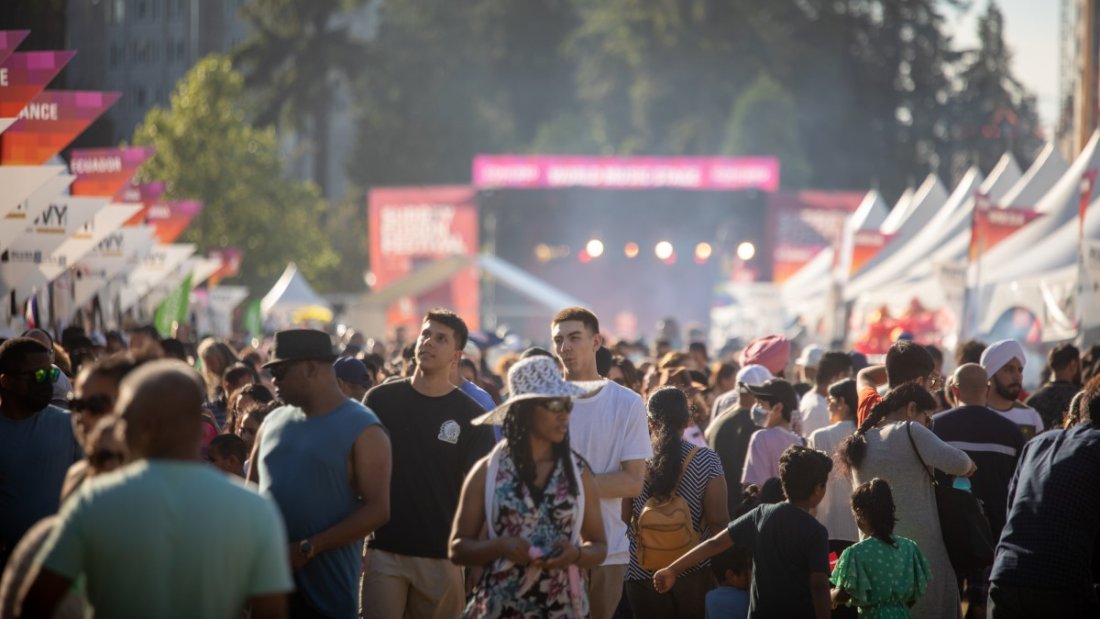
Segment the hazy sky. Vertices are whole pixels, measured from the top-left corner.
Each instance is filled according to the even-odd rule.
[[[1016,77],[1038,97],[1040,120],[1049,138],[1057,119],[1060,42],[1061,1],[1057,0],[995,0],[1005,16],[1006,42],[1013,54],[1013,70]],[[948,21],[955,34],[956,47],[971,47],[977,44],[976,19],[985,10],[990,0],[972,0],[970,10],[964,13],[947,8]]]

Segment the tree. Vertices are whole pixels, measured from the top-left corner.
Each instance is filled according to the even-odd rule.
[[[329,174],[329,128],[328,119],[336,89],[350,84],[365,67],[365,46],[352,32],[352,13],[365,5],[367,0],[252,0],[241,9],[252,34],[235,53],[235,60],[244,72],[246,88],[257,96],[257,123],[261,125],[286,123],[305,139],[312,156],[312,179],[327,194]]]
[[[953,166],[959,171],[975,164],[987,172],[1005,152],[1010,152],[1024,165],[1031,161],[1042,144],[1035,99],[1014,76],[1010,68],[1011,54],[1004,41],[1004,22],[1002,13],[994,2],[990,2],[984,14],[979,17],[978,26],[979,48],[966,52],[960,78],[963,85],[952,101],[952,126]]]
[[[769,75],[760,75],[737,101],[733,107],[726,131],[722,154],[747,156],[770,155],[780,159],[782,183],[785,187],[798,188],[805,187],[809,176],[809,167],[800,140],[799,131],[794,119],[798,118],[798,110],[792,97]]]
[[[155,146],[157,154],[142,168],[141,177],[167,181],[169,198],[201,199],[205,208],[184,233],[180,241],[197,243],[200,253],[214,248],[237,247],[244,251],[239,280],[255,293],[264,291],[275,282],[289,261],[296,261],[305,276],[323,289],[332,284],[331,273],[340,261],[317,224],[326,206],[315,186],[286,178],[278,154],[274,129],[249,126],[243,111],[244,83],[227,56],[211,55],[202,60],[181,79],[171,98],[170,109],[152,108],[134,132],[134,144]]]

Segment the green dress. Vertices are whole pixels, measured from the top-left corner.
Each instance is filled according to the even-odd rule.
[[[877,619],[906,619],[910,617],[909,605],[925,593],[931,577],[931,570],[925,557],[912,540],[897,536],[890,536],[896,545],[892,546],[877,538],[869,538],[846,549],[839,558],[830,578],[833,586],[844,589],[850,597],[846,605],[858,607],[859,616]]]

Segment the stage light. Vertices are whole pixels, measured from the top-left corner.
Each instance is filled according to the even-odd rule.
[[[534,252],[537,260],[542,263],[548,262],[555,257],[553,248],[545,244],[538,244],[535,248]]]
[[[590,239],[586,245],[587,253],[593,258],[598,258],[604,253],[604,244],[598,239]]]
[[[746,241],[739,244],[736,251],[738,258],[744,261],[750,261],[755,255],[756,249],[753,243]]]
[[[631,259],[637,257],[640,250],[638,244],[634,242],[628,242],[624,247],[624,254],[627,258]]]
[[[696,261],[701,263],[704,262],[710,258],[712,254],[712,246],[706,242],[699,242],[695,249],[695,255]]]
[[[661,260],[666,261],[671,258],[674,252],[673,245],[667,241],[661,241],[656,244],[654,251],[657,258]]]

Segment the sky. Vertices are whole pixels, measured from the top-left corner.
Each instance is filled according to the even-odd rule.
[[[1053,128],[1057,120],[1060,43],[1061,0],[996,0],[1004,16],[1006,44],[1012,52],[1012,66],[1014,74],[1030,91],[1038,96],[1040,121],[1048,138],[1053,135]],[[990,0],[971,0],[969,10],[963,11],[947,8],[946,15],[949,27],[953,33],[956,47],[963,48],[977,46],[977,19],[986,9]]]

